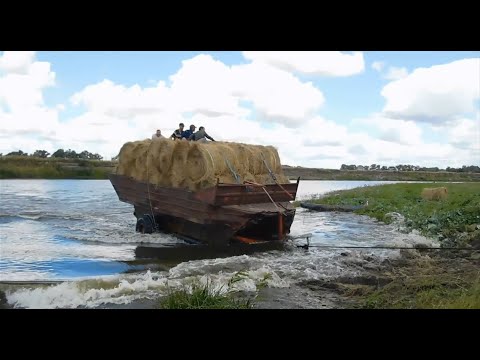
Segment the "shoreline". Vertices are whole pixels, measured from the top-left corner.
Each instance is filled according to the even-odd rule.
[[[108,175],[115,172],[118,162],[102,160],[69,159],[57,158],[39,158],[16,156],[1,156],[0,161],[0,179],[76,179],[80,180],[101,179],[108,179]],[[301,180],[362,181],[419,181],[452,182],[480,182],[480,173],[458,172],[449,172],[441,170],[435,172],[421,171],[347,170],[312,168],[294,167],[283,164],[282,169],[285,176],[291,180],[296,180],[299,176]]]

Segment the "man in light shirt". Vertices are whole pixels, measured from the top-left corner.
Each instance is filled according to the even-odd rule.
[[[156,133],[152,135],[152,140],[154,140],[163,138],[165,137],[161,134],[161,130],[157,129]]]

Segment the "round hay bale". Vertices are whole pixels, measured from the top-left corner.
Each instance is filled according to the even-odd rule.
[[[201,149],[205,146],[198,143],[193,143],[190,147],[187,156],[187,161],[186,174],[190,180],[194,183],[199,183],[207,178],[213,174],[213,167],[212,162],[209,161],[208,156],[205,149]]]
[[[265,168],[263,163],[261,153],[262,155],[263,146],[257,145],[252,145],[249,150],[250,150],[250,163],[249,168],[250,172],[254,175],[259,175],[264,173],[266,169]]]
[[[203,145],[209,147],[205,149],[213,166],[213,173],[215,177],[225,174],[231,173],[225,160],[226,158],[233,167],[236,164],[232,164],[232,156],[231,151],[226,143],[218,142]]]
[[[148,167],[149,165],[150,170],[156,169],[155,170],[160,173],[162,169],[158,162],[159,155],[162,149],[162,140],[159,140],[152,142],[150,146],[147,151]]]
[[[278,153],[276,149],[272,146],[267,146],[265,149],[265,158],[267,162],[268,165],[272,171],[272,172],[277,173],[281,169],[278,169],[278,165],[280,165],[280,161],[278,160],[277,162],[278,154]]]
[[[256,182],[256,178],[251,173],[247,172],[244,177],[243,180],[243,181],[247,181]]]
[[[237,183],[233,176],[234,175],[228,174],[224,174],[226,175],[220,175],[218,178],[220,183],[229,184],[235,184]]]
[[[135,169],[133,173],[135,178],[141,181],[147,181],[147,174],[152,171],[149,167],[151,167],[147,163],[147,156],[150,144],[153,142],[149,141],[145,141],[140,144],[134,149],[135,159],[136,157],[135,164]]]
[[[169,173],[172,165],[172,158],[175,144],[172,140],[168,139],[162,139],[161,141],[157,141],[158,145],[155,153],[157,157],[156,163],[158,168],[159,173],[165,174]]]
[[[237,147],[237,156],[238,162],[242,165],[240,168],[242,174],[241,175],[245,180],[248,175],[252,175],[249,173],[250,165],[250,161],[251,153],[248,149],[248,146],[244,144],[237,144],[236,149]]]
[[[170,170],[169,175],[173,187],[184,187],[179,184],[183,184],[183,181],[186,177],[186,173],[188,152],[190,147],[190,142],[186,141],[174,141],[174,146],[172,154],[172,161]]]
[[[138,144],[138,140],[137,142],[128,142],[124,144],[120,150],[119,155],[119,161],[117,171],[120,175],[124,175],[131,176],[132,169],[135,167],[135,160],[136,160],[134,156],[133,151]]]

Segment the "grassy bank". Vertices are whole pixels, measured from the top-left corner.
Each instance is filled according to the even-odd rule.
[[[356,301],[359,307],[363,308],[450,309],[480,309],[480,257],[478,252],[466,251],[429,251],[427,257],[414,250],[404,251],[402,258],[396,260],[392,260],[380,276],[383,280],[383,286],[362,285],[360,284],[343,286],[343,293]]]
[[[476,227],[480,225],[480,183],[466,183],[460,184],[442,183],[434,184],[392,184],[359,188],[349,190],[333,192],[322,198],[312,201],[316,203],[342,205],[363,205],[368,199],[369,205],[365,208],[357,211],[357,213],[370,216],[389,224],[393,219],[388,213],[396,212],[404,216],[406,229],[416,229],[426,236],[438,236],[444,246],[463,246],[469,243],[480,245],[480,230]],[[444,185],[448,191],[448,199],[437,201],[431,201],[423,200],[420,194],[424,187],[439,187]]]
[[[10,179],[14,178],[25,179],[108,179],[108,174],[114,171],[115,163],[110,161],[71,159],[45,158],[41,158],[18,156],[5,156],[0,158],[0,179]]]
[[[480,181],[480,173],[461,173],[441,171],[437,172],[413,171],[366,171],[346,170],[324,169],[320,169],[296,167],[290,167],[284,166],[283,169],[285,175],[291,179],[295,179],[299,177],[304,180],[347,180],[370,181],[415,181],[460,182]]]
[[[414,250],[402,251],[403,255],[399,260],[390,260],[377,276],[383,279],[381,283],[374,286],[370,284],[340,285],[343,294],[355,298],[361,308],[469,308],[480,309],[480,252],[474,249],[480,249],[480,183],[447,184],[437,183],[433,184],[394,184],[366,187],[333,192],[320,199],[312,200],[317,203],[336,205],[362,205],[368,200],[369,206],[355,212],[375,218],[386,223],[392,222],[394,217],[388,214],[394,212],[403,215],[406,229],[416,229],[426,236],[438,236],[443,247],[465,247],[473,250],[438,250],[421,252]],[[432,201],[423,200],[421,194],[423,187],[444,186],[449,190],[446,200]]]
[[[411,276],[397,277],[392,282],[381,288],[367,293],[362,305],[365,308],[395,308],[438,309],[480,309],[480,276],[478,272],[469,273],[465,272],[454,274],[446,272],[439,272],[439,266],[436,266],[429,271],[419,268],[414,267],[418,272]]]
[[[14,178],[35,179],[107,179],[109,174],[115,170],[116,162],[108,161],[74,159],[42,158],[19,156],[2,156],[0,160],[0,179],[10,179]],[[283,171],[288,178],[293,179],[300,177],[304,180],[371,180],[380,181],[384,180],[391,181],[436,181],[463,182],[480,181],[480,174],[474,173],[432,172],[418,172],[368,171],[346,171],[330,169],[319,169],[284,166]]]

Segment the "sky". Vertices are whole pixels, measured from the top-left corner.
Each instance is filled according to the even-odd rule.
[[[402,164],[444,168],[466,165],[480,165],[480,52],[424,52],[338,51],[293,52],[223,51],[189,52],[185,51],[27,52],[0,51],[0,154],[21,150],[30,154],[37,150],[55,151],[60,148],[98,153],[108,160],[117,155],[124,142],[147,139],[159,128],[164,136],[170,136],[180,122],[204,127],[214,140],[276,146],[284,165],[338,169],[344,164],[392,166]]]

